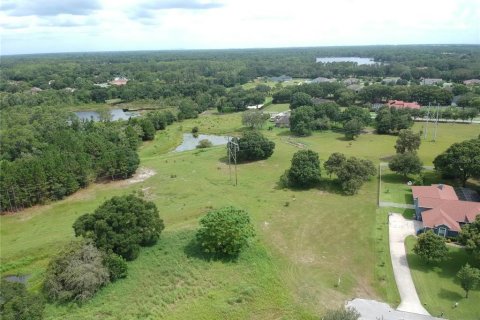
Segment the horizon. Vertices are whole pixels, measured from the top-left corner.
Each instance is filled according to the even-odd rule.
[[[385,3],[380,0],[340,0],[330,3],[317,3],[306,0],[278,3],[272,0],[247,0],[240,2],[233,0],[137,0],[133,2],[125,0],[49,0],[42,3],[25,0],[4,0],[0,5],[0,26],[1,40],[0,55],[42,54],[55,53],[139,51],[249,49],[303,47],[438,44],[480,44],[480,3],[466,0],[450,0],[440,5],[432,0],[424,1],[406,0],[402,3]]]

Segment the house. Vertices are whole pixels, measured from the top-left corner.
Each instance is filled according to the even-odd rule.
[[[319,83],[332,82],[336,80],[332,79],[331,79],[323,77],[318,77],[314,79],[308,82],[311,83]]]
[[[355,78],[348,78],[344,80],[343,79],[343,83],[347,86],[359,83],[360,81],[359,79]]]
[[[39,92],[44,91],[40,88],[36,87],[33,87],[29,90],[31,94],[37,94]]]
[[[406,102],[399,100],[388,100],[388,101],[386,105],[391,108],[402,109],[410,108],[411,109],[419,109],[422,107],[416,102]]]
[[[396,84],[398,80],[402,79],[399,77],[387,77],[383,79],[382,82],[383,83],[387,84],[391,83]]]
[[[444,237],[456,237],[461,230],[462,226],[475,220],[476,216],[480,215],[480,202],[468,201],[459,200],[454,188],[448,185],[440,184],[434,184],[430,186],[413,186],[412,191],[414,202],[416,219],[422,221],[424,230],[433,230],[434,233]]]
[[[292,79],[292,77],[284,75],[280,75],[282,76],[274,77],[270,77],[270,80],[276,82],[280,82],[291,81]]]
[[[443,82],[443,80],[438,78],[422,78],[421,80],[421,84],[424,85],[434,85]]]
[[[117,77],[115,78],[113,79],[115,80],[110,81],[110,84],[118,86],[122,86],[127,84],[128,80],[127,78],[121,77]]]
[[[275,115],[275,126],[281,128],[289,128],[290,126],[289,119],[290,121],[290,113],[288,112],[281,112],[283,113],[279,113],[276,117]]]
[[[347,86],[347,89],[351,90],[358,94],[361,90],[363,87],[362,85],[358,84],[352,84]]]
[[[480,79],[471,79],[463,81],[464,84],[467,85],[476,85],[480,84]]]

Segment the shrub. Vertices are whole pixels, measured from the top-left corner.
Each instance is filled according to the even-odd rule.
[[[27,292],[25,285],[22,283],[9,282],[5,280],[1,280],[0,301],[0,318],[6,320],[39,320],[43,318],[44,305],[44,301],[42,297],[38,295]]]
[[[300,150],[295,153],[292,158],[291,163],[291,167],[288,171],[287,178],[288,176],[288,185],[290,186],[303,188],[312,186],[319,182],[321,172],[320,167],[320,163],[318,153],[311,150]]]
[[[114,282],[115,281],[119,279],[124,278],[127,276],[128,272],[128,267],[125,259],[122,257],[114,253],[109,253],[111,254],[105,254],[103,262],[104,264],[107,268],[109,272],[109,275],[110,281]]]
[[[249,241],[255,234],[253,226],[250,221],[250,217],[246,211],[232,207],[226,207],[217,210],[211,211],[200,220],[200,227],[196,235],[197,240],[204,251],[203,252],[224,255],[238,255],[244,247],[248,245]]]
[[[51,260],[46,272],[46,276],[43,289],[47,297],[51,300],[64,302],[74,300],[74,301],[83,302],[90,298],[103,286],[109,282],[109,272],[103,263],[103,254],[91,243],[83,241],[71,242],[67,247]]]
[[[433,233],[431,229],[426,232],[421,234],[418,238],[413,250],[419,257],[428,263],[435,262],[439,262],[445,260],[448,253],[448,249],[446,246],[445,240],[444,238]]]
[[[128,260],[134,260],[139,255],[140,246],[154,245],[158,240],[161,232],[164,228],[163,222],[159,217],[158,209],[153,202],[146,201],[133,195],[126,196],[116,196],[105,202],[92,213],[81,216],[76,220],[73,226],[76,236],[81,236],[92,239],[97,247],[107,252],[113,252],[123,257]]]
[[[198,146],[197,144],[196,148],[209,148],[213,146],[212,142],[207,139],[203,139],[201,141],[200,139]]]
[[[325,320],[356,320],[360,318],[360,314],[354,309],[352,308],[348,308],[346,309],[342,307],[341,308],[334,310],[329,310],[322,319]]]

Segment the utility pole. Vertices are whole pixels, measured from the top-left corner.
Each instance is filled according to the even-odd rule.
[[[229,137],[228,141],[229,140],[227,145],[228,151],[229,162],[230,180],[232,180],[231,173],[231,159],[233,159],[235,171],[235,185],[236,187],[238,183],[237,168],[237,151],[239,151],[239,146],[234,137],[231,141]]]
[[[430,116],[430,102],[429,104],[427,114],[426,124],[425,126],[424,139],[427,139],[428,133],[428,127]]]
[[[438,124],[439,121],[440,107],[438,103],[437,107],[436,120],[434,134],[433,141],[435,142],[436,140]]]

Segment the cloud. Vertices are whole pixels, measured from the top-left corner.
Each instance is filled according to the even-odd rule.
[[[158,10],[179,9],[194,10],[202,10],[219,8],[223,7],[223,4],[218,2],[212,1],[185,0],[168,0],[164,1],[157,1],[146,3],[143,8]]]
[[[41,27],[64,27],[68,28],[72,27],[95,26],[99,24],[99,22],[93,18],[84,16],[64,15],[60,15],[53,17],[46,17],[41,19],[37,25]]]
[[[62,14],[81,15],[87,15],[101,8],[101,6],[98,0],[51,0],[39,1],[19,0],[15,1],[3,0],[0,8],[11,16],[23,17],[24,16],[54,16]]]

